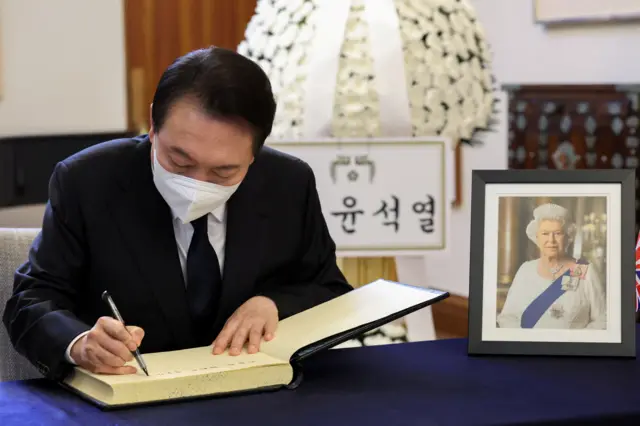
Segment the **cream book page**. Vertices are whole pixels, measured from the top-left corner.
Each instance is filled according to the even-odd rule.
[[[268,342],[261,343],[261,351],[266,353],[278,359],[289,360],[294,353],[301,348],[326,338],[375,321],[441,296],[443,292],[422,288],[418,288],[384,280],[377,280],[315,307],[283,320],[278,325],[275,338]]]
[[[139,373],[131,375],[110,375],[94,374],[87,371],[86,374],[94,376],[100,380],[110,384],[117,384],[135,382],[142,380],[148,381],[210,373],[224,372],[255,367],[283,364],[288,364],[288,362],[275,359],[264,353],[248,354],[245,349],[240,355],[230,356],[227,351],[219,355],[212,355],[212,346],[157,353],[142,354],[150,376],[146,376],[134,360],[126,363],[137,368]]]
[[[228,351],[219,355],[213,355],[211,346],[167,352],[142,354],[149,370],[149,376],[145,375],[134,361],[127,363],[139,369],[138,374],[120,375],[95,374],[78,367],[75,372],[65,380],[66,383],[93,398],[108,404],[132,404],[149,401],[237,391],[289,384],[293,377],[293,370],[288,362],[275,359],[264,353],[249,354],[245,351],[237,356],[228,355]]]

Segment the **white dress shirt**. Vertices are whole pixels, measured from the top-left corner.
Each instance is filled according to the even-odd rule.
[[[603,284],[594,269],[593,265],[588,265],[586,275],[582,278],[576,278],[575,283],[550,306],[539,319],[534,328],[539,329],[606,329],[606,295]],[[522,315],[529,305],[555,281],[541,277],[538,272],[538,258],[524,263],[517,271],[508,293],[502,312],[498,315],[497,320],[500,328],[521,328]]]
[[[224,258],[226,238],[226,224],[227,218],[226,203],[220,207],[208,214],[208,234],[209,240],[218,258],[221,274],[223,273],[224,267]],[[186,281],[187,274],[186,267],[188,250],[194,231],[193,226],[189,223],[183,224],[172,210],[173,218],[173,225],[182,272]],[[76,364],[70,356],[70,351],[75,342],[89,332],[87,331],[77,336],[68,346],[65,355],[66,360],[72,364]]]

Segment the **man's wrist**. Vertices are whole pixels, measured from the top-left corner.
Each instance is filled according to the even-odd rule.
[[[85,331],[74,338],[68,346],[65,352],[65,358],[67,362],[72,364],[77,366],[77,362],[73,359],[71,355],[71,351],[75,343],[80,339],[86,335],[89,331]]]

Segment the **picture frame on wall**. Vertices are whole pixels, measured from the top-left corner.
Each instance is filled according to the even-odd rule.
[[[640,19],[640,3],[636,0],[609,0],[605,1],[599,0],[533,0],[534,16],[535,22],[545,25],[572,24],[580,23],[597,22],[634,21]]]
[[[581,170],[539,170],[475,170],[472,175],[472,204],[469,305],[469,330],[468,353],[472,355],[553,355],[635,357],[635,248],[635,171],[631,169]]]

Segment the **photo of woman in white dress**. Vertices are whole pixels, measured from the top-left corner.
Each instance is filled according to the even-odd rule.
[[[533,218],[526,227],[526,236],[537,246],[538,258],[524,261],[518,268],[509,287],[504,305],[497,317],[497,324],[499,328],[546,329],[606,329],[606,299],[605,286],[597,270],[597,266],[582,258],[576,259],[567,251],[576,236],[576,225],[569,220],[569,212],[566,208],[554,203],[545,203],[533,209]]]

